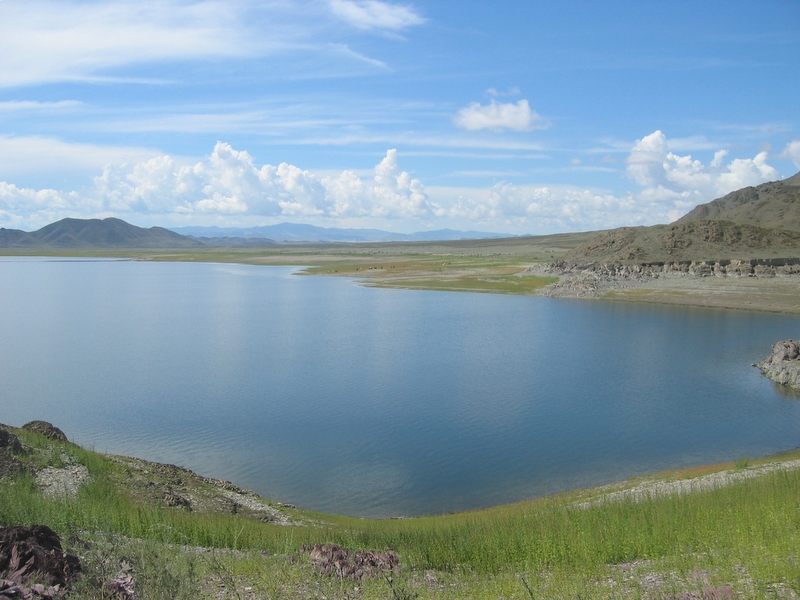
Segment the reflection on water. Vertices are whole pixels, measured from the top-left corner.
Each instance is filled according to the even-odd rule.
[[[0,263],[0,422],[18,425],[33,419],[51,420],[75,440],[96,449],[183,465],[210,476],[229,479],[275,499],[322,511],[380,517],[453,511],[507,502],[662,469],[770,453],[799,445],[800,404],[750,366],[767,355],[775,340],[800,336],[800,319],[792,316],[540,298],[363,288],[343,279],[293,276],[289,268],[207,264],[62,261],[3,259]]]

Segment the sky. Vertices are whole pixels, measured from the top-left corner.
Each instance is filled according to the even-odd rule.
[[[445,228],[523,234],[541,234],[671,222],[696,206],[739,188],[788,177],[800,170],[800,4],[799,0],[639,2],[527,1],[239,0],[0,0],[0,227],[33,230],[64,217],[117,217],[140,226],[258,226],[288,221],[328,227],[370,227],[405,233]]]

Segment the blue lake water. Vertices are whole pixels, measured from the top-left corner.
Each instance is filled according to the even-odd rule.
[[[753,367],[779,338],[800,337],[798,316],[514,296],[364,288],[342,278],[295,276],[292,268],[212,264],[0,258],[0,422],[18,426],[34,418],[52,421],[73,440],[97,450],[182,465],[209,476],[228,479],[271,498],[322,511],[376,517],[440,513],[489,506],[664,469],[762,455],[800,446],[800,400],[781,391]]]

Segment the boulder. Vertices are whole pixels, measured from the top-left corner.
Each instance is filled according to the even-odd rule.
[[[37,421],[32,421],[22,426],[22,429],[38,433],[54,441],[67,442],[69,441],[66,435],[61,430],[50,423],[45,421],[35,420]]]
[[[62,596],[80,576],[81,566],[78,557],[63,552],[59,536],[49,527],[42,525],[36,525],[29,527],[8,527],[0,528],[0,597],[43,598],[54,598]]]
[[[779,384],[784,385],[800,390],[800,341],[790,340],[778,341],[773,345],[772,352],[769,356],[762,361],[753,365],[760,369],[763,374]]]

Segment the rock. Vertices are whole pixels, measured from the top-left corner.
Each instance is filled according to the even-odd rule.
[[[45,421],[35,420],[37,421],[32,421],[22,426],[22,429],[43,435],[49,439],[56,441],[65,442],[69,441],[66,435],[61,430],[50,423]]]
[[[17,436],[0,426],[0,478],[18,472],[24,471],[24,467],[20,461],[15,456],[23,453],[23,448]]]
[[[168,490],[163,494],[162,499],[164,506],[173,507],[182,507],[191,508],[191,502],[187,499],[175,492],[170,490]]]
[[[16,455],[23,453],[23,448],[17,436],[9,431],[5,429],[0,428],[0,448],[7,448],[9,452]]]
[[[363,550],[356,553],[352,550],[332,544],[317,544],[311,545],[305,544],[302,548],[303,552],[307,552],[311,561],[320,572],[327,575],[335,576],[341,579],[348,578],[354,580],[360,580],[366,577],[376,577],[392,571],[399,565],[399,559],[396,553],[390,551],[386,552]]]
[[[764,375],[768,377],[777,383],[791,387],[800,390],[800,341],[790,340],[779,341],[773,345],[772,352],[766,359],[754,365],[760,369]]]
[[[48,527],[41,524],[30,527],[10,527],[0,528],[0,597],[39,598],[54,598],[62,596],[81,575],[81,566],[78,558],[63,552],[58,535]]]
[[[107,583],[105,590],[106,594],[105,597],[111,598],[117,600],[136,600],[135,591],[135,572],[132,565],[126,560],[122,559],[119,570],[114,579]]]

